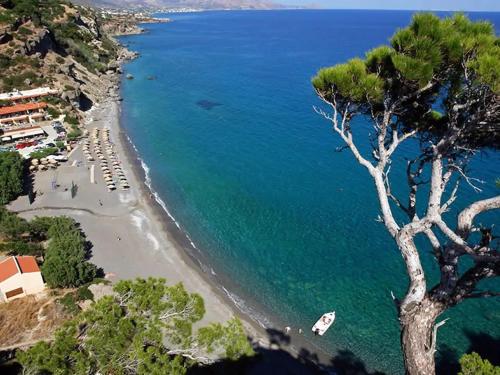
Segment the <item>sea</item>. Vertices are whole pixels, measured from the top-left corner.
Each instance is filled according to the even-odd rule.
[[[148,33],[120,38],[121,42],[139,53],[141,57],[125,65],[125,72],[133,75],[134,79],[122,79],[122,124],[142,163],[149,187],[193,245],[189,255],[199,258],[204,270],[220,282],[220,288],[244,311],[264,327],[302,329],[307,344],[334,358],[342,354],[365,370],[396,374],[403,374],[398,320],[390,292],[401,298],[407,287],[407,277],[402,259],[393,241],[377,218],[379,214],[377,197],[369,176],[348,151],[338,152],[342,143],[332,131],[329,123],[314,112],[313,106],[320,105],[309,82],[319,68],[346,61],[388,41],[394,31],[408,24],[413,13],[408,11],[317,10],[281,10],[277,11],[217,11],[168,15],[174,22],[144,25]],[[492,298],[469,300],[443,315],[450,320],[438,332],[440,365],[445,366],[472,349],[498,355],[500,339],[500,300]],[[481,180],[479,194],[465,184],[447,219],[454,222],[458,210],[474,200],[500,193],[494,182],[500,175],[500,155],[490,151],[476,155],[471,165],[469,174]],[[416,151],[411,142],[397,153],[391,174],[394,192],[405,192],[403,169],[406,157]],[[324,337],[314,337],[309,328],[323,313],[333,310],[337,313],[336,323]],[[437,280],[437,268],[426,243],[422,240],[419,245],[430,285]],[[469,13],[470,18],[490,20],[500,29],[500,13]],[[479,217],[482,223],[500,223],[500,214],[495,213]],[[364,153],[369,149],[369,141],[360,134],[356,139]],[[355,123],[366,134],[370,125],[361,118]],[[498,280],[489,283],[500,289]]]

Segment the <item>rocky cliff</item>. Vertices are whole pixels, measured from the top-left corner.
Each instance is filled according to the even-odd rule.
[[[0,79],[0,90],[25,89],[47,85],[59,90],[60,98],[51,103],[60,112],[78,112],[90,108],[93,103],[100,101],[115,93],[119,82],[120,66],[121,61],[135,57],[135,54],[128,51],[117,43],[110,34],[115,20],[110,19],[104,20],[94,10],[56,1],[39,2],[35,0],[22,2],[4,2],[0,9],[0,68],[2,72]],[[135,20],[119,20],[125,29],[132,29],[136,27]],[[35,6],[26,8],[26,4]]]

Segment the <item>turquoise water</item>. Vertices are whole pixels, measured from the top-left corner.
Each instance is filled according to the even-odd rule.
[[[407,287],[404,265],[392,241],[377,221],[378,209],[375,193],[367,174],[348,152],[336,153],[335,148],[341,144],[324,121],[313,112],[312,105],[318,104],[309,81],[318,68],[361,55],[367,50],[387,41],[396,28],[407,24],[412,14],[407,12],[356,11],[274,11],[270,12],[216,12],[176,15],[172,24],[147,25],[149,34],[121,38],[142,56],[125,67],[136,79],[123,81],[123,123],[141,158],[149,167],[153,187],[219,276],[230,281],[231,292],[249,305],[257,302],[265,312],[257,317],[263,322],[278,321],[307,330],[324,311],[336,309],[338,318],[335,328],[322,338],[308,338],[333,356],[339,350],[349,349],[370,368],[389,373],[402,373],[398,323],[390,295],[390,289],[401,297]],[[492,300],[466,302],[449,313],[450,321],[440,329],[439,342],[460,354],[470,346],[466,330],[500,336],[500,302]],[[475,162],[473,173],[486,181],[482,196],[495,195],[494,179],[499,175],[499,154],[490,154]],[[436,277],[436,270],[428,252],[422,254],[430,278]],[[474,195],[465,188],[457,207],[463,207]],[[476,18],[487,18],[500,25],[498,14],[472,14]],[[403,148],[396,165],[415,147],[409,144]],[[500,215],[491,215],[483,220],[500,222]],[[393,178],[399,175],[394,167]]]

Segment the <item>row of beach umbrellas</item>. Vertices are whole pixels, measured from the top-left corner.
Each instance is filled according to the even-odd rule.
[[[107,127],[102,130],[102,145],[100,140],[101,131],[96,128],[91,132],[91,137],[84,142],[83,148],[88,160],[91,161],[95,160],[90,153],[90,144],[92,141],[96,157],[99,161],[100,167],[103,174],[103,178],[109,191],[113,191],[117,188],[112,170],[116,175],[120,188],[123,190],[129,189],[130,186],[115,152],[114,152],[112,143],[110,141],[110,131]]]

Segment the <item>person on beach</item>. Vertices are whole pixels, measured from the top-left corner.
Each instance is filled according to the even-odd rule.
[[[285,332],[287,335],[290,331],[292,329],[288,326],[286,327],[285,328]]]

